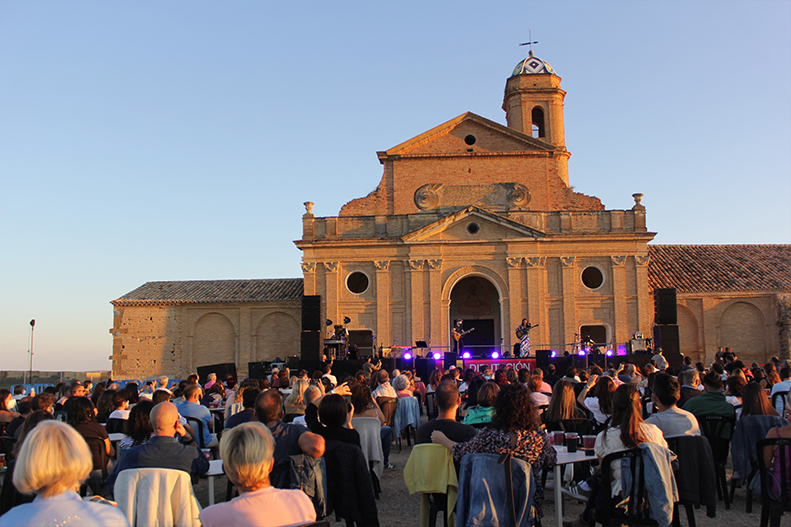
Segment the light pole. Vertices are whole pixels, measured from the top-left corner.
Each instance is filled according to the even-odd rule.
[[[31,385],[32,383],[33,349],[33,339],[34,335],[35,319],[31,319],[30,324],[31,328],[30,339],[30,347],[29,352],[30,356],[29,361],[29,374],[28,381]]]

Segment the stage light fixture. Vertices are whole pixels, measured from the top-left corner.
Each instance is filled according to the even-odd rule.
[[[613,355],[613,351],[611,350],[607,350],[606,355],[608,357],[612,357]]]
[[[556,358],[557,356],[557,352],[556,350],[552,350],[550,356],[550,358]]]
[[[493,353],[492,351],[491,358],[494,360],[496,360],[500,358],[500,353],[496,351],[494,351]]]
[[[462,355],[462,359],[471,359],[471,353],[468,351],[464,351]]]
[[[434,352],[433,355],[432,354],[434,360],[440,360],[441,358],[441,354],[438,352]]]
[[[626,346],[624,345],[618,345],[618,349],[617,354],[619,356],[625,356],[627,355]]]
[[[412,354],[409,352],[407,352],[403,355],[403,359],[407,360],[411,360],[412,358]]]
[[[578,355],[582,357],[586,355],[586,351],[584,349],[580,349],[578,353]]]

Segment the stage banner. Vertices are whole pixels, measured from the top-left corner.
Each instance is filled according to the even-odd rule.
[[[470,368],[480,372],[482,366],[487,365],[492,372],[496,371],[502,366],[505,368],[512,367],[516,370],[525,369],[531,370],[536,368],[536,358],[514,358],[510,359],[490,360],[469,359],[461,360],[458,361],[463,363],[463,368],[468,369]]]

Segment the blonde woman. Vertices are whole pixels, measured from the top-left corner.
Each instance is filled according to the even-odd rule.
[[[15,507],[0,518],[0,526],[79,525],[84,527],[129,526],[125,516],[114,506],[103,503],[83,501],[77,492],[82,481],[88,478],[93,466],[90,450],[84,439],[70,426],[58,420],[40,422],[25,439],[19,452],[13,476],[13,484],[21,493],[35,493],[38,497],[32,502]]]
[[[304,492],[298,489],[277,489],[270,485],[269,474],[273,466],[274,440],[270,431],[263,423],[251,422],[241,424],[229,430],[224,434],[220,443],[220,453],[227,476],[241,494],[230,501],[208,507],[201,512],[199,519],[204,527],[225,527],[229,525],[252,527],[275,527],[314,522],[316,518],[315,510],[310,500]]]
[[[306,405],[304,401],[304,394],[309,385],[308,381],[304,379],[295,379],[291,393],[284,401],[284,414],[292,419],[287,419],[287,423],[296,416],[305,414]]]

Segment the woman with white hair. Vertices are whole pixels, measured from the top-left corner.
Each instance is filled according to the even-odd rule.
[[[400,374],[393,379],[391,383],[392,386],[395,390],[399,398],[409,397],[413,397],[414,393],[409,388],[409,380],[407,376],[403,374]]]
[[[19,452],[14,471],[13,484],[21,493],[36,493],[34,502],[16,506],[0,518],[0,527],[27,526],[77,525],[87,527],[130,526],[123,513],[112,505],[81,500],[77,492],[82,481],[88,478],[93,466],[90,450],[84,439],[71,426],[56,420],[41,422],[25,439]]]
[[[310,500],[302,490],[278,489],[270,486],[269,475],[273,465],[274,440],[267,426],[259,422],[250,422],[238,425],[225,432],[220,443],[220,453],[226,475],[239,491],[240,495],[230,501],[209,506],[200,513],[199,519],[204,527],[225,527],[229,525],[248,527],[277,527],[301,524],[316,521],[316,512]]]

